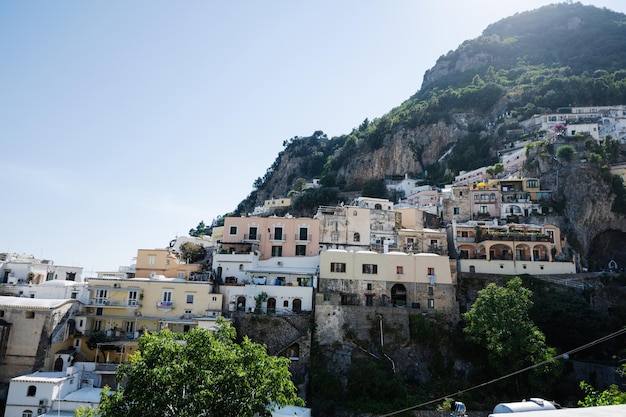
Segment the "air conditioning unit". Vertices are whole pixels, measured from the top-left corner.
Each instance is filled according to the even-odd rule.
[[[282,261],[278,261],[277,264],[279,266],[283,266],[283,262]]]
[[[48,400],[46,399],[40,399],[39,402],[39,406],[46,406],[48,404]]]
[[[45,409],[41,408],[38,408],[37,411],[37,415],[41,415],[41,414],[45,413]]]
[[[143,314],[139,311],[135,311],[135,316],[140,316]]]
[[[118,283],[114,283],[113,286],[115,288],[119,288],[120,286],[120,284]]]

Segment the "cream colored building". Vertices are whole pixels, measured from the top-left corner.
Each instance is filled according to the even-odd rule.
[[[292,200],[291,202],[291,198],[285,197],[283,198],[275,198],[269,199],[264,201],[264,208],[270,209],[275,208],[287,207],[291,206]]]
[[[455,290],[448,257],[425,253],[412,255],[399,252],[379,253],[366,251],[352,252],[341,250],[329,250],[321,253],[320,257],[319,300],[323,303],[342,305],[353,305],[377,307],[391,306],[413,308],[417,312],[432,314],[439,312],[453,316],[458,315],[458,306],[455,299]]]
[[[331,248],[340,249],[368,250],[370,246],[370,209],[354,206],[320,206],[315,216],[319,220],[320,230],[320,245],[327,250]]]
[[[463,224],[452,223],[452,232],[459,257],[459,272],[501,274],[509,275],[526,274],[538,275],[576,273],[575,261],[563,250],[567,245],[565,237],[561,235],[559,226],[551,224],[537,225],[512,223],[501,225],[497,222],[489,222],[471,221]]]
[[[222,294],[213,293],[213,283],[201,281],[189,281],[178,278],[169,278],[157,275],[152,278],[88,278],[90,298],[81,315],[76,318],[76,328],[83,336],[74,344],[88,360],[94,360],[96,353],[100,362],[118,362],[127,360],[127,355],[136,349],[136,340],[144,330],[155,331],[167,328],[175,332],[183,332],[195,327],[205,327],[199,324],[204,321],[212,321],[222,313]],[[87,347],[88,339],[96,334],[107,337],[107,344],[114,342],[124,347],[117,351],[97,352]]]

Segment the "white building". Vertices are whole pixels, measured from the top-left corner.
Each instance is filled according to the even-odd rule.
[[[52,372],[36,372],[11,379],[8,392],[5,413],[5,417],[66,416],[74,416],[74,411],[81,407],[96,407],[100,403],[101,385],[103,381],[102,376],[95,363],[87,362],[81,362],[62,371]]]

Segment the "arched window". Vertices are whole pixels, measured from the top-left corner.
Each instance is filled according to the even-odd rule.
[[[27,392],[27,396],[32,397],[36,395],[37,387],[33,385],[32,385],[28,387]]]
[[[360,242],[360,233],[356,232],[355,232],[353,236],[353,241],[356,242]]]
[[[24,410],[22,414],[22,417],[33,417],[33,413],[32,410]]]

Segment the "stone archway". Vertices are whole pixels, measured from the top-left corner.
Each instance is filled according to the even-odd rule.
[[[394,284],[391,289],[391,298],[393,306],[406,306],[407,298],[407,294],[406,287],[402,284]]]
[[[242,296],[239,296],[237,299],[237,311],[244,311],[245,313],[246,307],[246,298]]]

